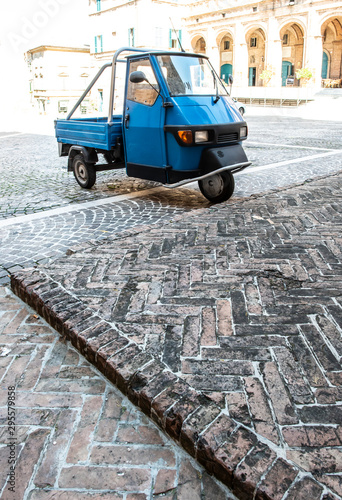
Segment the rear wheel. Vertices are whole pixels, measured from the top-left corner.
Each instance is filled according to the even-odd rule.
[[[79,185],[83,188],[89,189],[95,184],[96,180],[96,171],[94,165],[87,163],[84,159],[83,155],[79,154],[74,157],[73,162],[73,170],[75,178]]]
[[[214,203],[219,203],[228,200],[232,195],[234,191],[235,184],[233,175],[230,171],[225,171],[211,176],[204,179],[198,181],[199,188],[204,196],[210,201]]]

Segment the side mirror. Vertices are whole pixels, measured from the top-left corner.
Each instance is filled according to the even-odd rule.
[[[233,83],[233,76],[230,74],[228,78],[229,84],[232,85]]]
[[[148,81],[146,75],[141,71],[135,71],[130,74],[129,78],[132,83],[141,83],[145,81]]]

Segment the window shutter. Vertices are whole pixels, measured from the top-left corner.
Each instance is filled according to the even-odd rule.
[[[179,44],[179,48],[181,48],[182,36],[182,30],[179,30],[178,32]]]
[[[135,46],[135,28],[129,28],[128,31],[128,46],[133,47]]]
[[[103,52],[103,37],[101,34],[100,38],[101,52]]]
[[[97,53],[97,36],[95,36],[95,53]]]
[[[169,48],[172,48],[172,29],[169,29]]]

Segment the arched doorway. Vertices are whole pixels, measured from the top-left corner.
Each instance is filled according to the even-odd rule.
[[[289,61],[282,61],[282,86],[286,86],[286,83],[289,77],[291,77],[294,73],[293,64]]]
[[[302,27],[296,23],[289,23],[282,28],[280,32],[280,37],[282,41],[282,85],[285,87],[290,80],[292,85],[299,85],[299,81],[295,78],[295,74],[298,69],[302,68],[303,64],[304,42],[304,35]]]
[[[258,28],[247,31],[246,39],[248,50],[248,86],[262,86],[262,81],[260,78],[261,73],[263,72],[265,65],[265,43],[266,37],[264,32],[262,28]]]
[[[322,24],[321,31],[323,39],[322,79],[338,80],[342,80],[342,16],[337,16],[335,17],[331,17]],[[333,85],[342,85],[337,83]]]
[[[229,76],[232,75],[233,75],[233,68],[232,64],[223,64],[221,67],[221,69],[220,76],[223,81],[228,84],[229,82]]]
[[[328,78],[329,63],[329,59],[328,54],[324,51],[323,50],[322,64],[322,68],[321,77],[323,80]]]
[[[203,36],[198,36],[193,39],[191,44],[192,46],[193,52],[196,53],[206,54],[206,42]]]
[[[229,80],[229,75],[233,75],[233,40],[232,36],[228,34],[224,34],[219,43],[220,57],[220,74],[221,78],[224,82],[228,84]]]

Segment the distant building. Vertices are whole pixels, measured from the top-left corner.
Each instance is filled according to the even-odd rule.
[[[183,23],[182,16],[184,12],[180,1],[174,0],[89,0],[89,13],[91,24],[90,53],[99,65],[110,60],[117,49],[124,47],[167,49],[179,50],[184,41],[184,32],[182,28]],[[115,109],[121,111],[123,104],[122,100],[124,83],[123,65],[118,65],[116,77]],[[95,83],[94,92],[101,95],[104,105],[104,109],[107,110],[110,79],[107,69],[101,83]],[[185,38],[185,44],[189,44]]]
[[[80,95],[86,88],[90,81],[90,76],[94,71],[93,64],[89,56],[90,50],[88,47],[79,48],[43,45],[30,50],[26,52],[25,57],[28,65],[29,75],[29,89],[31,97],[31,104],[41,113],[50,113],[64,115],[69,111]],[[86,107],[92,105],[89,99],[84,102],[82,111],[86,112]]]
[[[91,53],[96,55],[97,59],[107,58],[122,46],[157,48],[162,49],[177,49],[182,42],[183,34],[182,26],[183,22],[184,8],[181,1],[173,0],[89,0],[89,12],[92,28]]]
[[[190,4],[185,15],[184,25],[190,39],[192,51],[207,53],[219,70],[222,78],[226,80],[229,74],[233,74],[237,87],[253,87],[267,85],[274,87],[283,87],[289,85],[299,86],[300,82],[296,77],[297,70],[305,67],[313,73],[309,84],[317,88],[323,85],[341,86],[342,72],[342,0],[199,0]]]
[[[308,83],[311,87],[318,88],[322,86],[342,86],[342,0],[195,0],[191,2],[184,0],[89,0],[92,31],[91,52],[97,59],[108,59],[118,47],[125,46],[177,49],[180,41],[185,50],[207,54],[223,80],[228,81],[229,74],[233,75],[235,81],[234,86],[242,88],[266,86],[279,88],[287,86],[296,87],[304,84],[295,75],[303,67],[313,74]]]
[[[255,97],[282,97],[285,92],[295,92],[297,97],[299,90],[314,92],[322,87],[342,87],[342,0],[194,0],[190,2],[186,0],[89,0],[90,31],[88,40],[89,48],[42,46],[26,52],[26,57],[30,71],[31,102],[41,113],[51,110],[57,115],[68,112],[87,86],[93,75],[104,62],[110,61],[116,50],[121,47],[149,48],[181,50],[181,46],[187,51],[206,54],[223,80],[228,83],[229,74],[234,77],[234,95],[251,99]],[[108,68],[96,83],[80,108],[81,113],[96,112],[107,115],[110,79],[110,68]],[[115,98],[115,109],[121,112],[124,80],[119,66],[117,74]],[[299,70],[303,70],[303,78],[299,79]],[[308,81],[304,76],[311,76]]]

